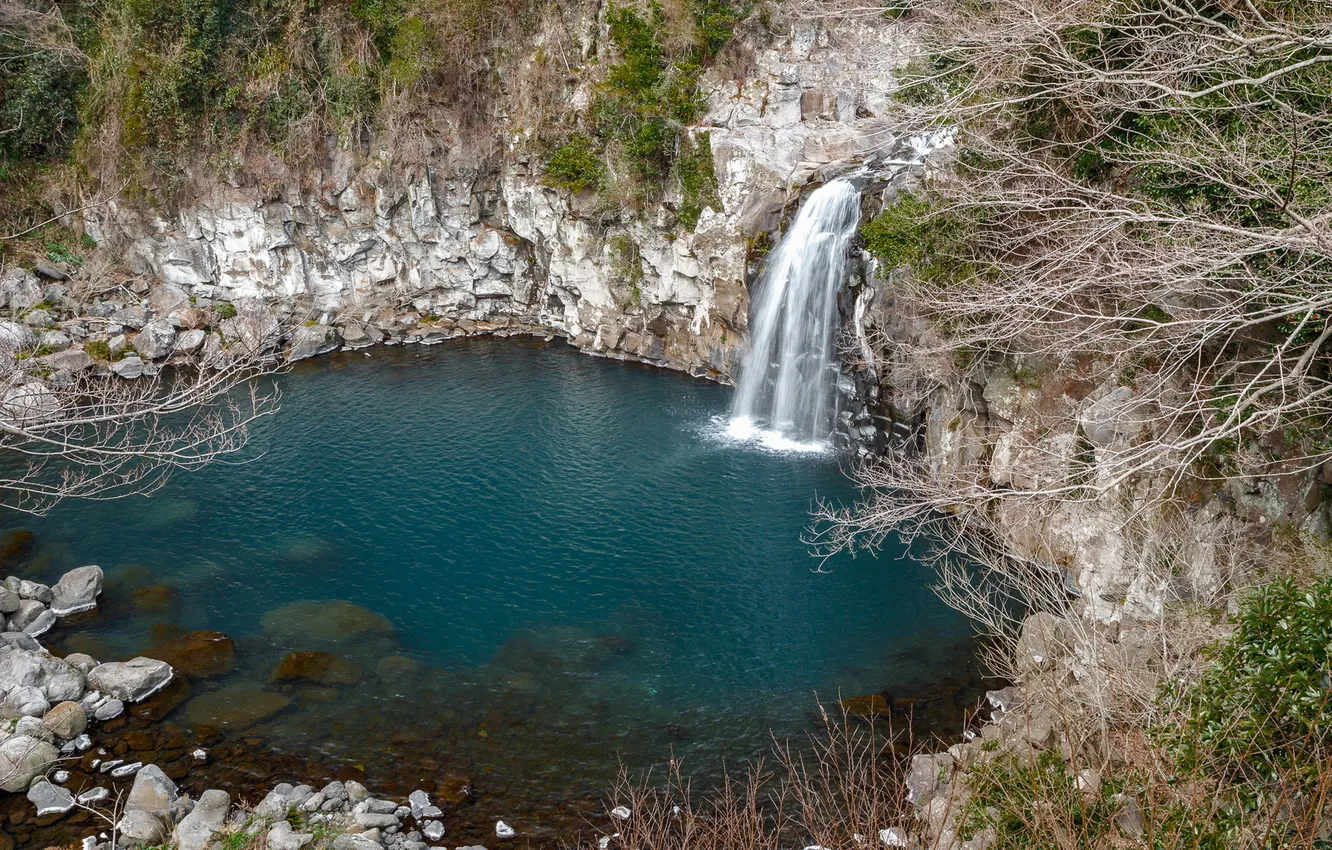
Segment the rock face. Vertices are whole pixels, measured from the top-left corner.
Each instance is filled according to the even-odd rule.
[[[50,609],[55,615],[63,617],[71,614],[89,610],[96,607],[96,597],[102,592],[104,577],[102,569],[94,564],[72,570],[65,574],[52,588],[53,596]]]
[[[679,222],[680,199],[671,195],[629,220],[606,221],[593,200],[542,185],[542,164],[513,141],[526,131],[507,117],[522,111],[504,97],[493,103],[491,121],[502,152],[481,162],[451,153],[457,146],[442,140],[430,161],[407,168],[371,143],[366,153],[340,146],[306,179],[272,179],[261,186],[212,184],[170,218],[131,208],[119,200],[85,212],[86,229],[99,242],[125,250],[135,271],[156,276],[190,298],[216,300],[267,299],[303,319],[313,310],[330,316],[352,345],[388,332],[402,339],[413,326],[398,322],[405,304],[416,317],[439,316],[438,329],[411,330],[420,338],[442,338],[466,328],[536,328],[566,337],[583,349],[724,378],[732,375],[747,326],[746,257],[749,238],[777,227],[783,208],[829,164],[854,161],[879,144],[889,81],[868,73],[855,52],[841,50],[818,27],[801,24],[782,35],[755,37],[738,45],[755,59],[743,81],[712,72],[700,80],[710,108],[691,134],[711,151],[718,194],[691,228]],[[897,31],[886,25],[846,25],[845,40],[877,56],[892,54]],[[605,26],[605,4],[588,4],[601,18],[566,22],[586,33],[584,64],[608,63],[607,40],[590,35]],[[296,330],[289,351],[297,359],[333,343],[334,330],[314,325]],[[550,33],[533,32],[531,43],[513,46],[513,63],[527,62]],[[584,90],[574,98],[586,110],[591,101]],[[290,186],[275,196],[267,186]],[[224,329],[227,340],[245,337]]]
[[[103,663],[88,674],[88,686],[125,702],[137,702],[146,698],[164,687],[171,681],[173,674],[171,666],[165,662],[145,657],[138,657],[126,662]]]

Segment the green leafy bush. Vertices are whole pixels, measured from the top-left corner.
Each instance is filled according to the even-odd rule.
[[[214,312],[220,320],[224,320],[234,318],[237,314],[236,308],[232,303],[224,302],[214,306]]]
[[[1283,578],[1257,590],[1242,608],[1235,633],[1213,651],[1209,666],[1195,683],[1169,687],[1164,700],[1176,721],[1162,726],[1154,735],[1187,776],[1231,785],[1245,811],[1253,814],[1281,799],[1308,799],[1332,763],[1332,573],[1306,584]]]
[[[960,258],[965,255],[965,240],[974,223],[954,211],[936,209],[927,198],[913,194],[905,194],[862,227],[861,233],[866,249],[887,268],[911,267],[914,273],[926,279],[945,278],[960,280],[977,270]]]
[[[549,158],[544,171],[544,181],[547,185],[577,193],[597,186],[603,178],[605,171],[600,148],[594,140],[585,134],[575,134],[556,148]]]
[[[77,119],[76,99],[85,79],[81,70],[56,53],[36,52],[21,58],[9,59],[0,78],[0,143],[0,152],[10,157],[44,159],[63,154],[71,142]]]

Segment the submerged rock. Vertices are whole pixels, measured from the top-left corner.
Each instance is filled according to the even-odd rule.
[[[147,657],[156,658],[168,663],[177,671],[192,678],[210,678],[230,673],[236,666],[235,642],[223,633],[211,631],[194,631],[168,641],[146,652]]]
[[[325,602],[298,602],[267,612],[262,619],[263,630],[268,634],[287,639],[312,639],[334,642],[354,637],[375,633],[389,634],[395,631],[393,624],[381,615],[344,600]]]
[[[185,707],[187,721],[193,725],[202,725],[228,729],[245,729],[288,708],[293,701],[288,697],[268,692],[252,686],[236,686],[204,694],[191,700]]]
[[[839,706],[844,713],[866,718],[884,717],[890,715],[892,707],[891,701],[882,694],[867,695],[850,697],[839,700]]]
[[[320,651],[302,651],[289,653],[273,671],[270,677],[271,682],[282,682],[298,680],[308,680],[324,685],[349,685],[359,680],[362,675],[362,667],[332,653]]]
[[[136,590],[133,597],[135,607],[139,612],[161,614],[173,612],[177,606],[178,594],[177,589],[169,585],[159,584],[140,588]]]
[[[74,796],[66,789],[46,781],[38,781],[28,790],[27,797],[36,807],[38,817],[54,814],[63,814],[71,810],[75,804]]]

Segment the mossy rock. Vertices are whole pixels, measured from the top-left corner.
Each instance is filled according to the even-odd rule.
[[[191,700],[186,707],[186,720],[193,726],[203,726],[226,730],[241,730],[246,729],[288,708],[293,703],[290,698],[251,686],[237,686],[204,694]]]

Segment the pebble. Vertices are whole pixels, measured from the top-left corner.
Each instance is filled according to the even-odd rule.
[[[430,841],[438,841],[444,836],[445,832],[443,824],[437,820],[429,820],[424,825],[421,831],[423,836]]]
[[[124,762],[123,760],[117,759],[112,760],[104,761],[94,760],[92,766],[97,769],[102,773],[107,773]]]
[[[502,820],[496,821],[495,830],[497,837],[502,838],[512,838],[517,834],[513,827],[512,827]]]
[[[57,783],[63,784],[69,780],[70,776],[70,772],[67,770],[56,770],[52,776],[52,780]]]
[[[143,767],[142,762],[131,762],[133,763],[124,764],[114,768],[110,771],[110,775],[114,778],[123,778],[133,774]]]
[[[196,761],[202,763],[207,761],[208,757],[208,751],[202,748],[194,750],[191,754],[191,757]]]
[[[107,700],[95,709],[94,716],[98,721],[107,721],[115,718],[121,715],[124,711],[124,702],[118,699],[111,698]]]
[[[105,787],[98,786],[83,792],[78,795],[76,799],[80,804],[88,804],[95,803],[108,798],[111,792]]]
[[[617,806],[611,810],[610,815],[613,818],[620,820],[627,820],[631,815],[631,811],[628,807],[621,805],[622,806]]]

